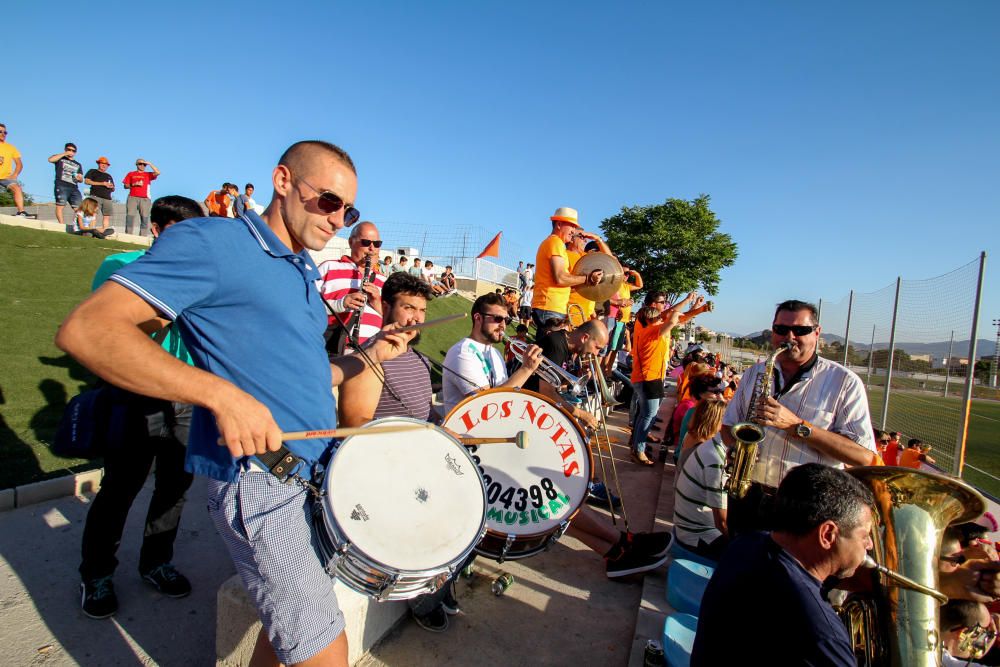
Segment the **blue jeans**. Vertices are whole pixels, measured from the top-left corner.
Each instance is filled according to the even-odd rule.
[[[662,399],[658,398],[646,398],[642,383],[634,383],[633,388],[637,413],[634,423],[633,444],[633,450],[635,454],[644,453],[646,445],[646,440]]]

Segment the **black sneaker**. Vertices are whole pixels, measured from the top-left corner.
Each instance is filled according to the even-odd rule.
[[[636,533],[632,535],[630,540],[632,548],[643,554],[655,557],[663,556],[669,553],[673,540],[673,534],[669,531],[658,531],[660,532],[640,533]]]
[[[449,583],[447,589],[440,606],[447,615],[456,615],[462,612],[454,593],[454,585]]]
[[[28,213],[24,211],[20,211],[15,213],[13,217],[20,217],[28,219],[37,219],[37,215]]]
[[[419,626],[428,631],[438,633],[443,633],[449,628],[449,621],[448,616],[443,607],[439,605],[435,609],[428,613],[423,615],[413,614],[413,618]]]
[[[642,553],[637,548],[627,548],[616,560],[608,559],[606,565],[606,573],[608,578],[615,578],[647,572],[657,568],[667,562],[669,555],[656,556]]]
[[[595,482],[590,485],[588,494],[586,499],[588,503],[600,507],[607,507],[608,503],[608,496],[609,492],[605,484],[601,482]],[[620,509],[622,504],[620,498],[612,493],[610,494],[612,507],[615,509]]]
[[[142,574],[142,578],[161,593],[172,598],[183,598],[191,593],[191,585],[188,579],[180,573],[176,569],[171,563],[164,563],[150,571]]]
[[[112,576],[109,576],[87,580],[81,582],[81,606],[84,613],[89,617],[95,619],[105,619],[115,614],[118,609],[118,601],[114,589]]]

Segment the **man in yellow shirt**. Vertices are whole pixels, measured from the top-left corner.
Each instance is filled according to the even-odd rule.
[[[560,325],[567,319],[567,310],[571,288],[583,284],[598,284],[603,276],[603,271],[593,271],[587,276],[577,276],[570,273],[571,266],[567,252],[566,243],[570,241],[574,233],[583,233],[578,222],[578,214],[576,210],[568,207],[561,207],[551,216],[552,232],[540,245],[536,254],[536,265],[534,295],[532,301],[532,318],[536,326],[538,337]]]
[[[23,191],[16,180],[23,168],[21,156],[17,148],[6,142],[7,128],[4,124],[0,123],[0,189],[5,189],[11,192],[17,209],[16,217],[34,217],[27,214],[24,209]]]

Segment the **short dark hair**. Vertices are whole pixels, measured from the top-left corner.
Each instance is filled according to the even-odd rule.
[[[910,448],[918,446],[922,444],[921,440],[917,438],[912,438],[910,439],[909,439],[907,444],[907,448]]]
[[[78,149],[78,148],[75,144],[71,142],[67,142],[64,146],[64,150],[68,149],[71,147],[74,149]]]
[[[780,311],[798,312],[804,310],[810,311],[811,316],[814,324],[819,324],[817,307],[813,304],[808,302],[797,300],[787,300],[777,304],[773,319],[775,319]]]
[[[717,386],[719,380],[712,374],[707,373],[705,374],[697,375],[692,378],[690,384],[690,396],[697,398],[705,394],[713,392]]]
[[[826,521],[833,520],[842,532],[851,531],[860,524],[863,506],[873,507],[873,496],[861,482],[846,472],[818,463],[808,463],[793,468],[785,477],[779,486],[774,505],[774,530],[798,536],[805,535]]]
[[[978,624],[980,619],[981,603],[970,600],[952,599],[940,608],[940,629],[945,632],[951,631],[957,628],[970,628]]]
[[[151,223],[156,225],[162,230],[171,224],[192,218],[203,217],[204,212],[200,204],[189,198],[177,195],[168,195],[155,200],[152,205],[150,215]]]
[[[499,306],[506,309],[507,305],[500,294],[493,292],[489,292],[477,298],[473,304],[471,311],[472,315],[485,313],[488,306]]]
[[[394,306],[397,295],[421,296],[429,301],[434,297],[433,290],[419,278],[408,273],[400,271],[391,275],[385,282],[382,288],[381,295],[381,299]]]
[[[589,252],[596,251],[600,250],[600,246],[597,241],[593,240],[586,244],[584,250],[589,253]]]
[[[650,291],[645,294],[643,306],[648,306],[652,305],[654,301],[661,297],[666,297],[666,293],[662,291]]]
[[[445,269],[451,270],[453,267],[450,265],[446,265]]]
[[[248,183],[246,184],[245,185],[244,190],[252,188],[255,189],[255,187],[252,183]]]
[[[527,325],[522,324],[518,324],[516,328],[516,334],[527,333],[528,329]]]
[[[300,166],[306,155],[311,152],[318,149],[333,154],[340,162],[346,166],[356,175],[356,168],[348,153],[337,145],[321,140],[303,140],[295,143],[288,148],[279,159],[278,164],[288,167],[292,170]]]

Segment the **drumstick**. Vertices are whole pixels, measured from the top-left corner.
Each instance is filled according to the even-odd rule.
[[[528,443],[527,432],[523,431],[519,431],[515,436],[509,437],[466,437],[460,438],[464,446],[472,446],[484,444],[505,443],[515,443],[519,449],[525,449]]]
[[[434,326],[459,319],[463,319],[467,317],[467,313],[464,312],[450,315],[433,320],[403,327],[395,330],[390,331],[387,333],[400,333],[412,331]]]
[[[375,435],[416,431],[421,430],[432,430],[436,428],[432,423],[413,423],[402,425],[390,425],[366,428],[360,427],[286,432],[282,434],[282,441],[298,440],[320,438],[344,438],[349,436],[366,435]]]

